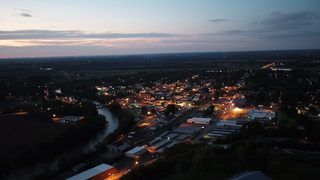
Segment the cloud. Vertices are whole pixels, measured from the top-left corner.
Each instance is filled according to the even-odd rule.
[[[241,30],[228,30],[226,31],[222,31],[215,33],[203,34],[199,34],[197,35],[204,36],[210,36],[225,35],[235,35],[245,33],[245,31]]]
[[[209,22],[216,23],[227,22],[231,20],[225,19],[213,19],[208,21],[211,21]]]
[[[237,36],[254,37],[258,38],[269,39],[289,38],[300,37],[315,37],[320,34],[320,30],[319,21],[320,17],[318,13],[308,11],[304,11],[288,13],[284,13],[279,11],[276,11],[269,14],[268,17],[258,21],[254,21],[251,26],[247,26],[247,29],[243,30],[235,29],[237,30],[229,30],[206,34],[198,34],[201,36],[230,36],[228,35]]]
[[[287,30],[300,29],[313,24],[312,20],[316,19],[320,18],[319,17],[316,13],[308,11],[304,11],[291,13],[285,13],[278,11],[274,12],[272,12],[269,17],[260,21],[261,22],[257,21],[252,24],[256,25],[261,26],[266,29],[275,31],[282,30]]]
[[[31,13],[33,11],[26,9],[20,9],[20,11],[27,12],[27,13]],[[15,8],[15,10],[16,10],[16,9]]]
[[[127,38],[157,38],[178,37],[187,37],[184,35],[173,34],[167,33],[86,33],[82,31],[76,30],[61,31],[43,30],[18,30],[14,31],[0,31],[0,39],[2,40],[25,39],[52,39],[71,38],[75,39],[88,38],[108,39]]]
[[[32,17],[32,15],[28,13],[20,13],[20,16],[27,17]]]
[[[16,16],[29,17],[33,17],[31,13],[32,13],[32,11],[27,9],[20,9],[14,8],[14,12],[13,15]]]

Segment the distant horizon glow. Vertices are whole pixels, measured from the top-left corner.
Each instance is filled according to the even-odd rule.
[[[299,0],[291,0],[258,2],[254,0],[245,0],[240,2],[235,0],[229,2],[205,0],[200,2],[190,0],[162,1],[134,2],[129,0],[117,1],[89,1],[80,0],[75,3],[58,0],[51,2],[45,2],[38,0],[30,2],[19,0],[1,2],[0,10],[3,16],[0,16],[0,58],[44,57],[63,56],[79,56],[145,54],[172,53],[203,52],[252,51],[275,50],[320,49],[320,41],[316,40],[320,38],[320,14],[317,9],[320,5],[320,0],[311,0],[307,3]]]

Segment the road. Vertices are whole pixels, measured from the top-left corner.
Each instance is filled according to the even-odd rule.
[[[121,172],[114,174],[104,179],[105,180],[118,180],[124,175],[128,173],[130,171],[121,171]]]
[[[70,80],[68,81],[72,81],[71,78],[66,74],[68,73],[66,73],[63,71],[62,71],[65,76]]]
[[[28,113],[26,112],[19,112],[7,114],[1,114],[1,113],[0,111],[0,115],[3,116],[17,115],[25,115]]]

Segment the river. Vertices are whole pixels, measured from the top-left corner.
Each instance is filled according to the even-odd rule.
[[[98,111],[100,114],[105,116],[107,121],[109,122],[106,128],[103,133],[99,134],[95,139],[90,141],[87,145],[83,146],[82,149],[85,153],[86,152],[89,150],[93,150],[95,145],[99,142],[103,140],[108,134],[112,132],[116,129],[118,128],[118,118],[111,113],[108,108],[104,107],[105,108],[98,109]]]
[[[105,130],[101,133],[97,135],[94,139],[87,143],[79,146],[78,148],[75,148],[69,151],[68,150],[68,154],[77,153],[81,148],[85,153],[89,150],[93,150],[95,145],[99,142],[103,140],[108,134],[112,132],[116,129],[118,128],[118,118],[111,113],[107,107],[102,108],[98,109],[98,111],[101,115],[105,116],[108,123]],[[48,162],[41,164],[37,164],[32,166],[26,167],[11,171],[7,177],[4,179],[9,180],[27,180],[34,174],[41,173],[44,169],[48,168],[51,170],[55,170],[57,167],[57,162],[59,158],[59,157]],[[93,103],[97,104],[97,101]]]

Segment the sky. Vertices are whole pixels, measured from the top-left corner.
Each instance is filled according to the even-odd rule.
[[[66,56],[105,55],[195,52],[240,51],[273,50],[308,49],[320,49],[320,0],[176,0],[63,0],[0,0],[0,58],[33,57]]]

